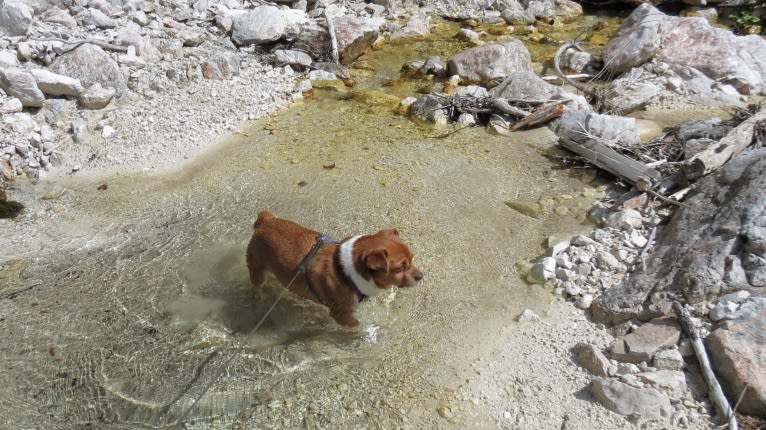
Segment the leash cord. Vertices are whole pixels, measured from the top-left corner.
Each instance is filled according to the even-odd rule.
[[[285,288],[279,295],[252,330],[249,332],[249,336],[253,335],[267,318],[285,294],[300,275],[305,274],[309,263],[318,252],[322,245],[326,243],[341,243],[331,239],[326,235],[322,234],[317,237],[316,242],[309,251],[297,267],[295,274]],[[215,377],[202,392],[183,412],[178,419],[172,424],[177,425],[182,422],[215,382],[219,379],[224,370],[235,357],[231,356],[226,362]],[[214,350],[202,364],[203,368],[212,358],[220,352],[220,347]],[[176,399],[176,402],[192,387],[188,386]]]

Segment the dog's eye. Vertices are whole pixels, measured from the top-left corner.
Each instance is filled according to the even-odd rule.
[[[405,270],[405,266],[401,266],[397,268],[394,271],[398,273],[401,272],[403,272]]]

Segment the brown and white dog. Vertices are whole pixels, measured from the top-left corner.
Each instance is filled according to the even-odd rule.
[[[247,249],[247,262],[253,287],[260,287],[267,272],[273,273],[280,282],[296,294],[327,306],[336,322],[345,327],[355,327],[359,323],[353,314],[357,304],[366,297],[375,295],[395,285],[402,287],[414,286],[424,276],[412,262],[413,255],[410,249],[400,238],[397,229],[384,230],[374,234],[353,236],[338,242],[324,243],[307,265],[305,274],[296,276],[298,267],[316,243],[321,234],[288,220],[278,219],[270,211],[261,211],[255,223],[253,235]]]

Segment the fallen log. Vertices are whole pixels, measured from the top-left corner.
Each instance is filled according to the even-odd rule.
[[[661,180],[661,175],[659,171],[641,162],[617,152],[613,147],[630,147],[639,144],[640,140],[636,132],[634,119],[597,114],[593,112],[568,110],[564,113],[553,131],[559,136],[561,146],[583,157],[596,166],[603,169],[635,186],[640,191],[648,190]]]
[[[689,337],[704,378],[708,386],[711,398],[718,412],[728,420],[728,426],[729,430],[737,430],[738,426],[735,414],[724,394],[722,389],[713,371],[702,340],[692,322],[689,313],[679,301],[673,301],[672,307],[683,329]]]
[[[594,140],[589,140],[584,143],[579,143],[567,138],[560,138],[560,144],[565,148],[583,157],[596,166],[612,174],[625,180],[636,187],[640,190],[650,189],[660,178],[660,173],[656,170],[648,167],[644,164],[618,153],[607,146]]]
[[[718,169],[722,166],[730,159],[741,153],[752,143],[756,125],[760,122],[766,120],[766,109],[763,109],[744,121],[725,136],[719,140],[719,142],[696,154],[684,162],[682,169],[687,179],[691,180],[695,180],[712,172]]]

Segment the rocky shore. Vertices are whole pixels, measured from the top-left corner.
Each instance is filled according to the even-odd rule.
[[[298,1],[287,7],[236,1],[218,2],[29,2],[14,0],[0,4],[0,112],[3,128],[0,144],[0,187],[5,188],[15,180],[86,172],[166,171],[214,146],[218,138],[301,97],[315,81],[336,80],[351,85],[353,78],[345,68],[381,37],[394,38],[428,34],[429,14],[437,13],[457,19],[534,27],[540,19],[569,20],[583,13],[578,2],[493,2],[488,8],[447,3],[421,7],[385,2],[339,4]],[[718,412],[707,400],[689,341],[668,309],[671,299],[686,302],[704,338],[730,400],[745,392],[738,411],[766,419],[765,347],[760,330],[764,327],[764,229],[761,211],[728,214],[743,221],[734,226],[713,225],[735,238],[721,246],[723,257],[717,276],[727,287],[701,294],[695,283],[681,293],[641,292],[633,303],[604,301],[649,269],[670,263],[652,259],[674,228],[667,227],[669,210],[645,197],[594,208],[588,215],[597,227],[592,233],[550,243],[550,255],[522,266],[529,283],[545,287],[612,328],[615,341],[607,346],[585,342],[570,345],[575,361],[594,375],[588,393],[611,411],[646,425],[704,428]],[[538,76],[522,43],[485,44],[469,27],[459,35],[477,45],[449,59],[427,58],[406,66],[416,74],[438,76],[445,93],[490,98],[559,101],[565,111],[580,112],[576,124],[588,123],[587,132],[607,140],[617,137],[637,146],[641,140],[634,120],[623,115],[651,106],[704,105],[743,109],[754,97],[766,94],[766,41],[759,36],[738,36],[708,24],[706,18],[673,18],[646,4],[637,8],[603,50],[601,69],[617,77],[598,93],[582,92],[578,85],[554,86]],[[705,211],[726,201],[714,191],[748,177],[756,190],[764,170],[746,150],[748,159],[712,175],[690,199],[706,200]],[[403,100],[402,110],[419,122],[477,124],[477,115],[468,111],[453,115],[441,104],[442,94]],[[734,124],[718,135],[712,131],[684,139],[688,160],[714,146],[734,128]],[[585,73],[599,60],[582,51],[566,53],[565,73]],[[506,112],[490,119],[489,128],[501,133],[520,118]],[[754,126],[747,144],[763,145],[763,126]],[[565,136],[568,113],[551,126]],[[749,208],[763,208],[763,196],[747,200]],[[689,33],[710,43],[690,47]],[[605,105],[611,116],[602,116],[594,112]],[[524,202],[512,202],[509,206],[523,212]],[[531,313],[522,317],[534,325],[538,317]],[[710,248],[702,243],[693,251],[699,254]],[[636,311],[615,316],[628,307]],[[695,220],[685,229],[695,231]],[[727,194],[740,192],[732,185]]]

